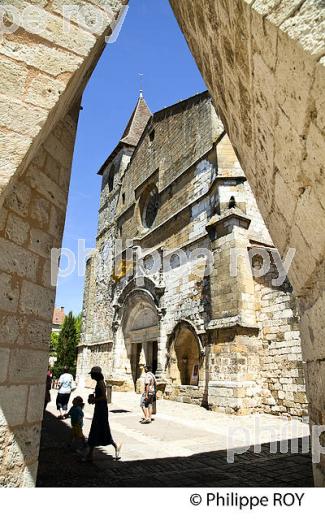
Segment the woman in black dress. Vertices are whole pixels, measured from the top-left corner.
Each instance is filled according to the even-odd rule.
[[[89,451],[86,460],[92,460],[93,455],[93,451],[96,446],[103,446],[112,445],[115,449],[115,459],[120,460],[120,452],[121,446],[117,446],[112,437],[109,424],[108,415],[108,410],[106,392],[106,387],[103,374],[100,367],[93,367],[89,373],[92,379],[94,379],[97,383],[95,389],[95,393],[90,395],[88,399],[89,404],[94,404],[95,408],[88,440]]]

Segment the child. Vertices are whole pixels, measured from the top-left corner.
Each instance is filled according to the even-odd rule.
[[[71,448],[76,442],[77,444],[81,441],[84,448],[86,447],[86,441],[82,431],[83,426],[83,422],[84,414],[83,409],[85,404],[83,401],[82,397],[78,396],[73,399],[72,404],[74,405],[70,409],[68,413],[64,415],[64,419],[65,418],[71,417],[72,435]]]

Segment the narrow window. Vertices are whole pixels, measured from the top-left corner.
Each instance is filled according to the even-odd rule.
[[[237,207],[236,206],[236,201],[234,196],[231,196],[229,202],[228,207],[229,209]]]
[[[151,228],[156,218],[158,212],[159,202],[159,197],[157,187],[154,185],[147,189],[144,193],[141,198],[140,203],[140,208],[142,208],[141,214],[142,218],[142,222],[145,228]]]
[[[109,173],[108,180],[109,191],[110,193],[113,189],[114,185],[115,167],[116,166],[112,165]]]

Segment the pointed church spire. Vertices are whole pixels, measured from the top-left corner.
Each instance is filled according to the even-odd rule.
[[[144,98],[142,88],[135,108],[120,141],[121,142],[128,145],[137,146],[143,132],[152,114]]]
[[[130,146],[135,148],[137,146],[149,120],[153,116],[144,98],[142,89],[141,89],[137,103],[129,121],[121,138],[119,142],[113,151],[106,160],[98,172],[99,176],[103,174],[107,166],[113,159],[119,151],[125,145]]]

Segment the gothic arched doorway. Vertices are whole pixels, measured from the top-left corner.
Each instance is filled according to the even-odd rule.
[[[194,329],[187,322],[182,322],[177,325],[170,339],[169,356],[169,376],[174,385],[192,385],[197,386],[199,382],[200,356],[200,352],[201,352],[199,339]]]
[[[130,293],[126,301],[121,326],[122,340],[124,344],[124,351],[126,354],[125,364],[127,373],[134,386],[135,390],[139,390],[139,380],[142,374],[144,365],[150,365],[154,374],[156,372],[158,364],[158,351],[159,323],[157,309],[151,296],[147,291],[141,290],[136,290]]]

